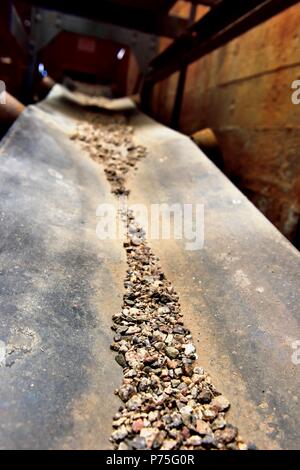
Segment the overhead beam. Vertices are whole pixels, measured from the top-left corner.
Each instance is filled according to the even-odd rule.
[[[152,11],[157,9],[159,4],[161,4],[161,0],[142,0],[142,3],[141,0],[105,0],[118,6],[120,6],[118,5],[125,6],[131,8],[141,8],[147,10],[152,10]]]
[[[163,15],[158,12],[150,11],[143,8],[133,8],[123,5],[117,5],[112,2],[105,0],[101,0],[101,2],[96,2],[88,0],[81,2],[75,2],[72,0],[67,0],[63,2],[60,0],[23,0],[35,6],[87,18],[98,20],[102,22],[120,26],[147,33],[165,37],[176,38],[184,32],[188,25],[187,20],[175,16]]]
[[[163,0],[162,2],[158,2],[158,9],[161,9],[161,11],[168,11],[174,6],[177,1],[178,0]]]
[[[150,69],[148,73],[145,77],[145,85],[162,80],[171,74],[179,70],[183,67],[218,48],[238,36],[291,6],[299,2],[299,0],[240,0],[235,2],[234,9],[232,5],[232,0],[224,0],[212,9],[203,17],[191,27],[187,31],[186,33],[176,40],[161,54],[154,59],[150,64]]]
[[[184,0],[187,2],[197,5],[204,5],[206,6],[213,7],[215,6],[223,0]]]
[[[117,6],[122,5],[120,6],[124,6],[128,8],[137,8],[150,11],[155,11],[159,10],[160,12],[165,11],[175,4],[177,0],[105,0],[108,2],[116,5]]]

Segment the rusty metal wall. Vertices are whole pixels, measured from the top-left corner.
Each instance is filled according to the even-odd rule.
[[[211,127],[215,132],[219,140],[225,160],[225,171],[269,219],[287,236],[295,241],[296,233],[299,228],[300,202],[300,169],[299,146],[300,105],[293,105],[291,99],[291,85],[293,81],[300,78],[300,3],[252,30],[220,49],[189,66],[179,129],[185,133],[190,134],[202,128]],[[164,122],[169,123],[175,96],[178,73],[156,86],[153,105],[154,116]],[[188,14],[188,5],[184,2],[177,2],[176,9],[183,15]],[[202,7],[198,7],[198,17],[206,11]],[[161,41],[161,49],[166,48],[166,40]]]

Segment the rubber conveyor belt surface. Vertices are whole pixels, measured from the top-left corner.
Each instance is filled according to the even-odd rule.
[[[109,348],[111,340],[111,315],[119,310],[126,266],[122,247],[118,242],[110,241],[103,243],[96,236],[96,208],[102,202],[114,203],[109,187],[100,167],[80,151],[60,128],[50,116],[35,107],[28,107],[1,143],[0,166],[1,247],[0,260],[0,339],[6,351],[5,365],[0,366],[0,449],[108,448],[112,415],[120,404],[113,391],[120,383],[121,372]],[[67,126],[73,127],[70,119]]]
[[[100,167],[80,151],[68,138],[67,134],[74,126],[72,115],[80,115],[80,106],[69,102],[59,86],[38,108],[31,107],[21,116],[1,145],[0,179],[1,227],[1,268],[0,341],[16,347],[0,371],[1,424],[0,448],[107,448],[112,416],[118,405],[112,391],[120,382],[121,372],[109,352],[111,315],[120,308],[124,273],[126,268],[121,241],[100,242],[95,235],[97,205],[102,201],[115,203]],[[300,366],[292,361],[294,341],[300,340],[299,309],[299,253],[228,180],[188,138],[161,125],[132,108],[129,115],[136,142],[147,147],[148,155],[129,178],[127,184],[130,190],[129,203],[205,204],[205,245],[200,251],[186,251],[185,240],[148,240],[161,261],[163,269],[179,294],[185,323],[189,326],[196,341],[199,361],[208,371],[217,387],[228,396],[231,403],[231,421],[238,426],[244,439],[262,448],[300,448],[299,413]]]

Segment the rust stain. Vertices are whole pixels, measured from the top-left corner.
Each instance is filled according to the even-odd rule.
[[[300,162],[298,151],[300,143],[299,124],[300,106],[293,105],[291,101],[291,84],[300,74],[299,32],[300,12],[300,5],[297,4],[231,42],[218,50],[189,66],[180,123],[180,130],[189,135],[207,127],[211,128],[217,136],[222,149],[227,174],[286,236],[292,240],[299,229],[300,211]],[[153,105],[154,117],[169,125],[177,85],[173,77],[157,85]],[[187,13],[189,6],[178,1],[177,11]]]

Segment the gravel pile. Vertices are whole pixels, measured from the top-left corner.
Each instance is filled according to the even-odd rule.
[[[206,450],[217,449],[246,450],[247,446],[239,436],[237,428],[226,423],[226,413],[230,406],[229,401],[215,389],[209,376],[203,369],[195,364],[197,358],[196,351],[190,332],[184,325],[178,296],[172,285],[166,278],[156,257],[147,244],[143,228],[136,223],[132,213],[128,212],[123,214],[124,221],[127,226],[128,237],[124,245],[127,255],[128,270],[124,282],[125,292],[121,311],[113,315],[114,340],[110,348],[116,352],[115,360],[123,369],[123,383],[116,392],[123,403],[113,419],[113,431],[110,439],[116,449]],[[80,141],[94,159],[101,161],[114,194],[123,195],[129,192],[126,186],[126,173],[135,167],[139,159],[147,155],[144,147],[134,146],[132,129],[127,125],[124,116],[89,115],[86,123],[80,123],[73,139]]]
[[[86,113],[87,122],[83,122],[78,125],[78,130],[71,138],[74,140],[79,140],[82,146],[90,155],[95,160],[103,164],[106,176],[111,185],[112,193],[118,196],[124,195],[128,195],[129,193],[125,186],[126,173],[135,168],[139,159],[145,156],[146,150],[144,147],[134,145],[132,140],[133,134],[133,128],[127,125],[125,117],[121,115],[94,115],[90,113]]]

